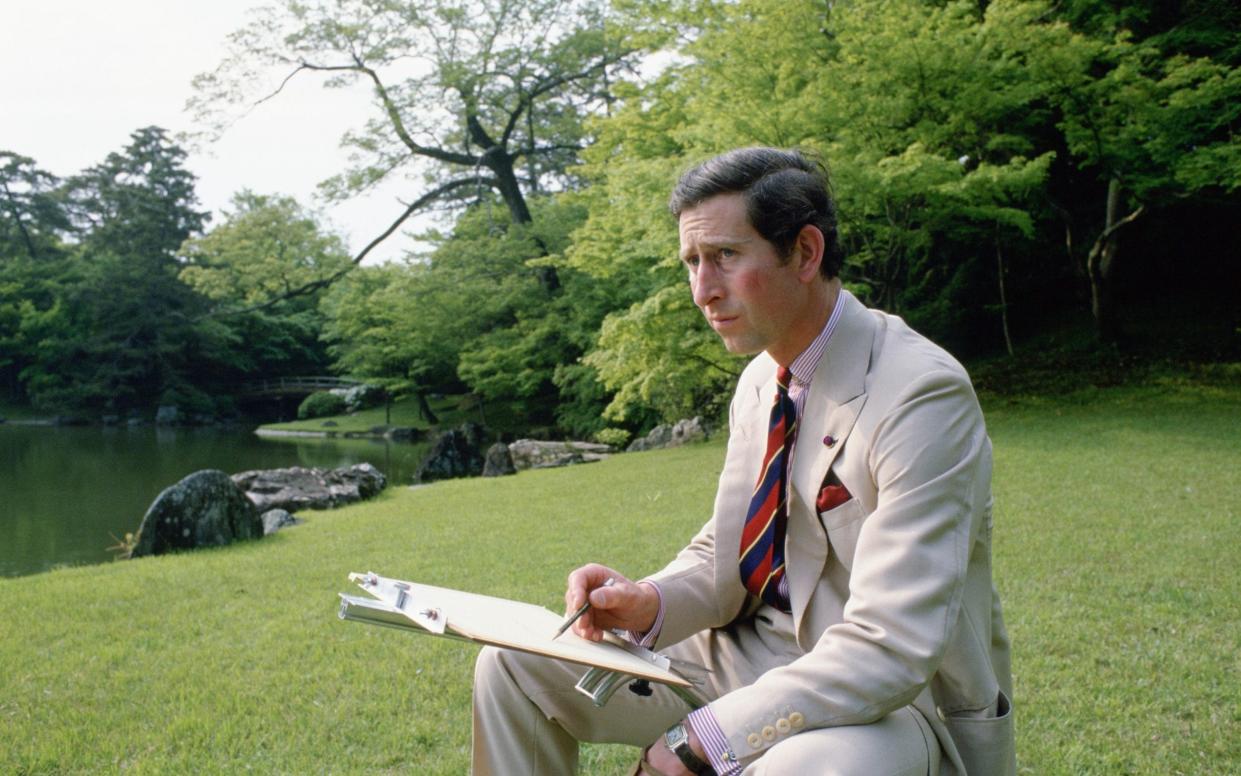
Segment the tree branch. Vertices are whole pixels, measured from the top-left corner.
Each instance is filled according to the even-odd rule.
[[[223,317],[267,310],[284,301],[309,294],[331,285],[359,266],[369,253],[393,233],[414,213],[436,199],[456,189],[479,184],[479,179],[472,177],[448,182],[424,194],[406,207],[405,211],[382,233],[365,246],[346,266],[328,276],[311,281],[261,303],[243,308],[214,310],[200,317],[205,318]]]
[[[363,63],[360,59],[355,58],[353,65],[318,65],[302,60],[296,69],[286,77],[277,91],[265,98],[269,99],[277,94],[289,80],[302,70],[325,72],[356,72],[364,75],[371,80],[392,126],[401,141],[413,154],[452,164],[467,166],[474,166],[479,160],[474,156],[419,144],[408,132],[397,108],[377,72]]]
[[[586,78],[597,72],[621,61],[634,53],[637,49],[627,49],[612,55],[603,57],[598,61],[583,69],[574,73],[563,73],[552,76],[547,76],[537,81],[529,91],[524,91],[517,104],[510,113],[502,134],[500,143],[507,144],[522,114],[528,110],[536,98],[565,84]]]

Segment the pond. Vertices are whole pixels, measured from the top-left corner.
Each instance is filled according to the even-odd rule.
[[[136,531],[145,512],[159,492],[190,473],[203,469],[220,469],[232,474],[243,470],[295,466],[338,467],[369,461],[387,475],[389,485],[409,483],[428,445],[376,439],[260,438],[249,429],[176,429],[155,427],[73,428],[0,424],[0,576],[21,576],[61,566],[108,562],[113,554],[106,549],[127,532]]]

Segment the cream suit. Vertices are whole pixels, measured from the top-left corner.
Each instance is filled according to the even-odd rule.
[[[666,616],[654,649],[697,644],[688,656],[709,664],[723,685],[711,707],[741,764],[749,765],[804,731],[891,721],[901,712],[934,732],[940,776],[1004,776],[1015,773],[1009,649],[991,576],[991,451],[980,410],[966,373],[952,357],[893,316],[868,309],[843,290],[841,318],[809,388],[792,461],[785,553],[792,615],[783,643],[763,631],[769,618],[758,616],[737,571],[740,536],[766,443],[766,429],[774,396],[776,363],[764,353],[753,360],[741,376],[730,410],[730,437],[712,518],[671,564],[649,578],[660,587]],[[551,764],[573,740],[629,740],[608,730],[650,721],[630,742],[644,745],[686,710],[663,698],[625,699],[610,710],[569,709],[571,688],[540,687],[551,675],[530,678],[506,658],[496,663],[481,659],[475,698],[476,729],[491,705],[512,702],[489,694],[485,686],[500,674],[530,699],[531,726],[550,720],[569,733],[537,756]],[[819,516],[814,501],[829,472],[853,495],[849,501]],[[649,713],[638,721],[631,710],[644,702]],[[766,641],[778,645],[771,649],[746,647]]]

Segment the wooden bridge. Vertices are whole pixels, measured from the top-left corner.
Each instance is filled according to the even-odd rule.
[[[240,395],[247,397],[264,397],[303,396],[319,391],[352,387],[363,384],[359,381],[331,376],[289,376],[245,383],[241,387]]]

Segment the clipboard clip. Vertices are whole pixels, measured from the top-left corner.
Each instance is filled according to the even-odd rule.
[[[665,686],[684,701],[692,710],[706,705],[710,701],[695,688],[703,685],[709,672],[706,668],[690,662],[660,654],[613,634],[607,641],[656,666],[676,673],[693,686],[687,687],[669,684]],[[576,690],[591,698],[593,705],[599,708],[603,707],[623,684],[632,682],[630,687],[635,693],[645,697],[651,694],[649,683],[640,678],[598,667],[588,669],[575,686]]]
[[[353,573],[349,575],[350,579],[373,594],[383,598],[389,597],[381,594],[386,583],[390,582],[390,587],[395,594],[395,598],[391,604],[392,608],[415,622],[419,626],[436,635],[444,635],[447,625],[447,618],[441,608],[424,602],[415,601],[411,595],[411,586],[406,582],[385,580],[372,572],[363,574]]]

